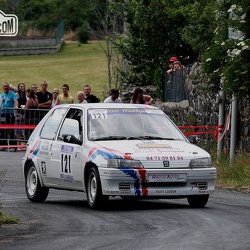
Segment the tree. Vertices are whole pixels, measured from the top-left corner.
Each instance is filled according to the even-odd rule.
[[[111,1],[111,8],[112,12],[117,14],[123,21],[126,25],[127,32],[119,35],[118,40],[114,41],[116,48],[127,62],[125,69],[120,72],[124,80],[124,82],[136,85],[143,85],[154,84],[156,80],[158,82],[167,66],[168,61],[171,56],[178,56],[185,64],[197,57],[189,45],[182,40],[181,35],[182,28],[185,26],[186,21],[184,13],[181,11],[180,7],[184,1],[152,0],[151,1],[135,0],[126,1],[120,0],[116,1]]]
[[[17,14],[21,22],[28,22],[32,26],[40,30],[47,30],[54,27],[63,20],[64,21],[66,30],[71,30],[75,31],[77,28],[82,26],[88,20],[90,8],[89,6],[91,1],[81,0],[67,0],[63,1],[57,0],[20,0],[18,4]]]
[[[117,89],[119,89],[119,76],[117,73],[121,67],[121,60],[120,55],[115,52],[112,41],[117,39],[116,33],[121,30],[121,23],[117,15],[111,12],[109,6],[109,1],[107,0],[104,1],[96,0],[92,2],[91,6],[92,12],[92,17],[90,20],[90,25],[92,29],[92,34],[97,40],[101,39],[105,39],[106,43],[106,47],[101,44],[103,43],[99,43],[105,54],[107,59],[108,75],[108,89],[110,90],[113,86]]]
[[[207,2],[203,1],[195,2],[189,5],[189,8],[193,10],[189,16],[187,25],[184,29],[183,38],[195,49],[201,51],[202,70],[206,79],[207,88],[213,91],[218,91],[220,88],[220,80],[224,78],[224,89],[228,94],[237,93],[240,98],[250,94],[249,82],[250,80],[250,55],[249,51],[250,43],[250,27],[250,13],[249,0],[242,0],[240,1],[213,1]],[[236,32],[241,35],[238,37],[229,35],[229,31]],[[198,28],[196,33],[193,33],[194,27]],[[206,23],[202,22],[203,19]]]

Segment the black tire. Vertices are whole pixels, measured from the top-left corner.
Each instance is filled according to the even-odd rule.
[[[42,187],[39,179],[38,174],[33,162],[30,162],[28,166],[25,175],[25,184],[26,194],[29,200],[33,202],[41,202],[45,201],[47,197],[49,192],[49,188],[43,187]]]
[[[99,209],[103,207],[105,205],[109,198],[109,196],[105,196],[102,194],[102,190],[100,178],[99,173],[96,167],[91,167],[88,173],[87,182],[87,199],[89,208],[95,209]]]
[[[187,199],[190,206],[196,208],[204,208],[202,207],[206,206],[207,203],[209,198],[209,195],[195,195],[193,196],[189,196]]]

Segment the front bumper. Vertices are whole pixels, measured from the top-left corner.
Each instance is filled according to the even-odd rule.
[[[210,194],[214,192],[216,181],[216,169],[214,168],[190,169],[117,169],[99,168],[101,182],[103,195],[117,196],[135,196],[143,198],[156,197],[164,198],[185,197],[192,195]]]

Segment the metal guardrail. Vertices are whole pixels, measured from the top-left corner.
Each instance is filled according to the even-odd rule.
[[[16,151],[18,148],[23,150],[26,146],[25,145],[31,133],[40,121],[49,110],[50,109],[32,109],[18,108],[16,113],[16,109],[12,108],[6,108],[1,110],[0,125],[0,149],[8,149],[12,148]]]
[[[8,109],[2,110],[10,113],[7,115],[12,115],[12,117],[6,117],[6,115],[1,113],[0,132],[0,149],[14,149],[15,152],[18,149],[26,149],[26,143],[31,133],[43,117],[50,109],[24,109],[18,108],[18,113],[15,117],[15,112],[13,108],[12,109]],[[178,126],[183,132],[187,136],[197,135],[210,134],[215,138],[215,135],[214,135],[218,128],[215,126]]]

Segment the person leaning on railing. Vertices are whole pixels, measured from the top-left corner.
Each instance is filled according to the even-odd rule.
[[[26,103],[24,113],[25,111],[24,119],[24,123],[27,125],[34,125],[38,124],[38,113],[37,111],[39,104],[38,100],[33,89],[31,88],[30,88],[26,90],[26,95],[28,98],[27,102]],[[25,137],[27,141],[30,135],[33,130],[31,129],[26,129],[25,132]]]
[[[47,111],[40,111],[39,115],[39,119],[40,121],[43,117],[43,116],[49,111],[45,109],[50,109],[51,107],[53,97],[51,93],[47,91],[48,83],[45,81],[44,80],[41,84],[41,91],[37,92],[36,94],[39,104],[38,108],[40,109],[44,109]]]
[[[139,88],[137,88],[135,89],[130,101],[131,104],[146,104],[151,105],[153,101],[153,98],[149,95],[142,94],[144,93],[143,89]]]
[[[24,112],[22,108],[24,108],[26,104],[27,99],[26,94],[25,84],[23,83],[19,83],[18,85],[16,94],[18,98],[18,109],[19,107],[18,113],[15,118],[15,125],[22,125],[24,121]],[[25,133],[23,129],[16,128],[14,131],[15,132],[15,136],[17,140],[17,144],[20,145],[21,145],[21,141],[22,137],[24,140],[25,136]],[[22,148],[18,148],[17,150],[22,150]]]
[[[8,83],[4,83],[2,87],[4,92],[1,95],[2,100],[1,109],[1,123],[4,124],[15,124],[15,117],[18,113],[18,105],[17,96],[14,92],[10,91],[10,86]],[[8,145],[7,140],[10,139],[9,144],[12,145],[16,145],[16,143],[13,129],[12,129],[7,130],[5,129],[1,131],[1,133],[3,138],[2,143],[4,145]]]

